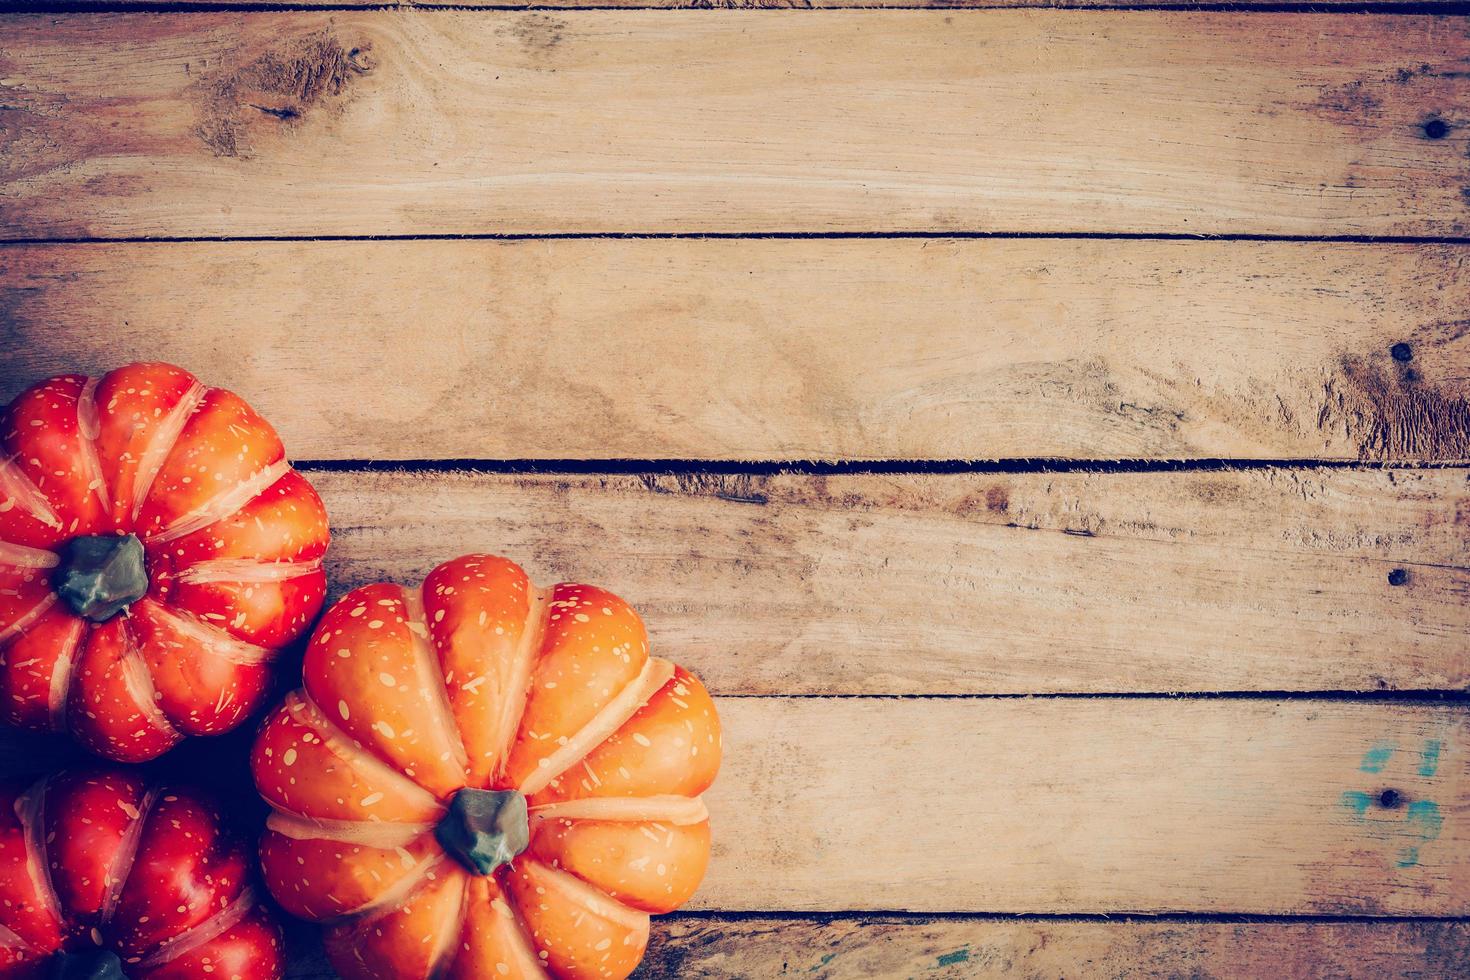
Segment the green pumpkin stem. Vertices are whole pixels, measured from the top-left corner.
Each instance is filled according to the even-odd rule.
[[[435,830],[435,837],[448,853],[474,874],[488,875],[523,852],[529,844],[529,825],[527,804],[524,796],[515,790],[495,791],[466,788],[457,792]]]
[[[81,536],[73,539],[64,547],[53,582],[56,593],[75,614],[94,622],[106,621],[146,594],[149,586],[142,544],[134,534]]]
[[[64,952],[51,959],[47,980],[127,980],[122,968],[122,962],[118,955],[110,949],[93,948],[74,952]]]

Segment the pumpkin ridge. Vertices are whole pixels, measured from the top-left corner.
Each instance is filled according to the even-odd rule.
[[[429,977],[442,977],[462,947],[464,934],[468,925],[471,890],[467,876],[462,874],[456,878],[460,885],[459,911],[455,919],[455,925],[445,930],[439,941],[439,946],[434,952],[430,960]]]
[[[140,799],[136,817],[132,819],[119,844],[119,849],[107,874],[111,884],[104,899],[99,918],[101,927],[108,925],[111,921],[134,866],[146,823],[159,794],[156,789],[148,787]]]
[[[5,643],[12,639],[23,635],[29,627],[43,616],[58,600],[55,591],[48,591],[31,609],[21,615],[3,630],[0,630],[0,643]]]
[[[411,785],[410,795],[421,794],[435,807],[439,807],[437,799],[419,783],[379,756],[339,727],[312,699],[306,688],[302,687],[288,695],[286,701],[288,709],[301,724],[314,730],[328,751],[350,767],[360,764],[392,781]],[[343,752],[352,752],[350,757]]]
[[[94,394],[101,378],[88,377],[76,401],[76,422],[83,464],[91,488],[100,503],[103,516],[110,522],[114,516],[103,474],[97,442],[101,427]]]
[[[0,946],[9,949],[19,949],[34,954],[39,958],[49,956],[50,952],[27,941],[4,924],[0,922]]]
[[[205,529],[236,514],[252,501],[275,485],[292,470],[290,463],[283,458],[268,465],[243,482],[227,489],[148,537],[149,545],[161,545]]]
[[[545,977],[550,976],[543,960],[537,955],[533,932],[526,922],[518,901],[509,888],[500,887],[500,899],[504,901],[510,912],[511,920],[523,944],[520,950],[527,962],[535,964],[540,976]]]
[[[532,808],[530,814],[533,821],[533,831],[538,824],[554,819],[636,822],[658,821],[680,826],[694,825],[708,819],[709,815],[701,795],[693,797],[667,794],[641,797],[587,797],[545,804]]]
[[[170,602],[160,602],[145,596],[139,603],[148,603],[150,608],[167,620],[181,633],[198,641],[214,655],[237,665],[250,666],[265,663],[273,659],[275,651],[239,639],[217,625],[204,620],[190,611],[176,606]]]
[[[550,755],[541,760],[541,764],[523,783],[519,790],[528,797],[539,792],[586,757],[627,722],[674,676],[675,668],[671,662],[660,658],[649,657],[638,674],[585,724],[568,738],[567,742]]]
[[[59,556],[52,550],[40,549],[0,540],[0,564],[16,568],[53,569],[59,564]]]
[[[413,651],[415,671],[428,692],[435,718],[430,723],[452,734],[451,753],[462,774],[467,774],[469,761],[462,733],[457,725],[449,696],[441,658],[434,637],[428,628],[421,585],[417,588],[401,587],[401,598],[405,614],[405,624],[408,630]]]
[[[371,847],[383,850],[407,846],[433,832],[434,824],[396,821],[353,821],[311,818],[274,808],[266,821],[266,828],[270,831],[292,840],[319,840]]]
[[[35,520],[54,530],[62,528],[63,523],[45,496],[27,474],[14,463],[16,455],[0,460],[0,489],[6,497],[13,500]]]
[[[151,491],[153,484],[175,449],[189,419],[210,391],[200,381],[193,379],[192,384],[163,418],[151,435],[147,445],[140,456],[138,467],[134,475],[131,521],[136,522]]]
[[[136,964],[138,969],[152,969],[165,964],[208,943],[241,922],[254,907],[258,900],[252,888],[246,885],[235,899],[223,909],[201,922],[164,941],[149,955]]]
[[[529,597],[527,618],[514,657],[495,747],[497,758],[490,782],[493,786],[504,779],[512,750],[530,701],[530,691],[536,662],[544,652],[545,640],[555,585],[540,589],[533,589]]]
[[[574,873],[541,860],[532,859],[549,877],[560,882],[576,898],[581,900],[583,907],[594,914],[600,915],[626,928],[635,929],[645,925],[650,918],[649,914],[628,905]]]
[[[363,906],[341,917],[338,921],[351,923],[354,929],[371,924],[397,911],[409,903],[411,899],[435,880],[431,875],[434,870],[449,862],[448,856],[442,852],[427,858],[417,867],[407,875],[382,892],[377,898]]]
[[[79,617],[72,617],[71,629],[54,665],[48,696],[48,713],[53,731],[62,732],[67,731],[67,706],[78,660],[77,655],[91,632],[92,624]]]
[[[30,786],[16,803],[16,812],[22,824],[24,844],[29,872],[37,895],[58,924],[61,934],[65,935],[67,918],[61,905],[50,868],[42,822],[44,813],[45,797],[51,778],[46,775]]]
[[[125,689],[135,702],[143,718],[159,732],[177,741],[184,736],[158,704],[156,684],[151,671],[132,632],[129,622],[124,618],[119,627],[122,633],[124,653],[120,663]]]
[[[206,584],[219,582],[236,583],[278,582],[287,581],[323,570],[323,558],[317,557],[303,560],[284,559],[280,560],[262,560],[246,558],[203,559],[178,570],[174,581],[179,584]]]

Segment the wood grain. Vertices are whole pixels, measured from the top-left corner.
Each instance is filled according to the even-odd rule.
[[[399,8],[407,10],[464,9],[486,8],[500,10],[674,9],[737,10],[906,8],[948,10],[1022,8],[1094,9],[1167,7],[1178,8],[1223,6],[1220,0],[509,0],[344,0],[292,0],[288,3],[270,4],[290,8],[343,7]],[[152,0],[151,7],[186,6],[190,8],[211,7],[226,10],[261,6],[260,0]],[[1463,0],[1375,0],[1374,6],[1387,9],[1399,6],[1416,9],[1457,6]],[[1362,6],[1362,0],[1315,0],[1313,9]],[[1235,0],[1230,6],[1246,9],[1281,5],[1281,0]],[[137,0],[85,0],[86,9],[128,6]],[[35,0],[0,0],[0,11],[25,11]]]
[[[1470,459],[1470,278],[1463,274],[1467,246],[1326,243],[976,240],[573,240],[102,244],[0,247],[0,399],[53,372],[102,371],[133,358],[173,360],[250,398],[276,425],[297,458],[597,458],[792,459],[1068,457]]]
[[[1470,924],[1459,922],[1210,923],[1171,921],[1091,922],[939,918],[847,917],[817,921],[782,918],[676,917],[655,920],[654,939],[638,978],[704,977],[713,980],[794,975],[819,980],[855,980],[872,977],[922,977],[951,980],[981,976],[1174,978],[1184,977],[1253,980],[1264,977],[1454,977],[1470,973]]]
[[[721,701],[726,762],[707,798],[716,831],[710,872],[690,908],[730,910],[870,910],[1040,912],[1178,911],[1384,915],[1470,914],[1470,720],[1461,708],[1303,702],[1083,700],[743,699]],[[1376,802],[1388,787],[1400,794],[1393,808]]]
[[[797,976],[819,980],[856,980],[873,977],[927,977],[950,980],[980,976],[1177,978],[1207,977],[1219,980],[1257,980],[1262,977],[1456,977],[1470,972],[1470,923],[1445,921],[1265,922],[1002,920],[957,917],[877,916],[827,918],[699,916],[655,917],[649,951],[635,979],[699,977],[714,980]],[[305,936],[287,980],[331,980],[335,975]]]
[[[1470,684],[1467,471],[1266,470],[1210,473],[708,477],[352,473],[308,473],[324,496],[335,531],[328,572],[335,593],[376,580],[418,581],[441,560],[479,549],[513,556],[540,581],[588,581],[614,588],[644,614],[657,650],[696,669],[718,694],[907,694],[1463,688]],[[1388,582],[1396,568],[1406,573],[1402,586]]]
[[[6,105],[0,224],[8,238],[586,232],[959,231],[1327,235],[1464,235],[1467,229],[1467,130],[1455,108],[1470,99],[1470,34],[1460,19],[1326,14],[1040,11],[390,11],[10,17],[0,27]]]

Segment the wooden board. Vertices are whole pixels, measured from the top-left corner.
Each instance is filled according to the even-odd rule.
[[[707,799],[716,831],[710,872],[690,908],[730,910],[871,910],[1041,912],[1180,911],[1386,915],[1470,915],[1470,718],[1459,708],[1293,702],[1116,700],[746,699],[721,701],[727,763]],[[1379,794],[1390,787],[1400,795],[1393,808],[1378,805]]]
[[[1465,235],[1470,167],[1458,107],[1470,99],[1470,35],[1460,19],[1319,14],[1025,11],[390,11],[13,17],[1,24],[8,149],[0,193],[0,227],[7,238],[612,232],[953,231],[1322,235]]]
[[[1463,922],[1366,922],[1296,923],[1007,920],[945,918],[844,917],[817,921],[763,916],[656,919],[654,940],[639,977],[699,977],[723,980],[756,977],[798,976],[818,980],[854,980],[873,977],[921,977],[950,980],[980,976],[1177,978],[1208,977],[1223,980],[1258,980],[1263,977],[1452,977],[1470,974],[1470,924]],[[304,972],[301,979],[328,975]]]
[[[438,8],[516,10],[643,9],[680,9],[737,10],[905,8],[946,10],[1061,7],[1087,9],[1171,7],[1219,8],[1227,5],[1219,0],[1022,0],[509,0],[349,0],[292,0],[288,3],[263,3],[258,0],[151,0],[150,7],[212,7],[221,9],[282,8],[344,8],[359,7],[434,10]],[[1463,0],[1374,0],[1373,7],[1387,9],[1402,7],[1414,10],[1455,7]],[[75,0],[49,3],[48,7],[95,9],[136,5],[137,0]],[[1233,8],[1280,7],[1283,0],[1236,0],[1228,5]],[[1312,8],[1363,7],[1363,0],[1315,0]],[[0,0],[0,11],[21,10],[35,6],[34,0]]]
[[[1322,243],[952,240],[573,240],[134,244],[0,247],[0,399],[53,372],[104,370],[133,358],[170,359],[247,396],[278,426],[295,456],[305,458],[715,458],[720,459],[1069,457],[1470,459],[1470,278],[1462,274],[1467,246]]]
[[[656,649],[696,669],[719,693],[992,693],[1465,688],[1470,683],[1467,471],[1266,470],[1204,473],[715,477],[348,473],[311,472],[335,525],[328,575],[336,593],[374,580],[419,581],[438,562],[476,549],[511,555],[542,581],[573,580],[613,585],[646,616]]]
[[[946,980],[986,976],[1061,977],[1092,976],[1152,978],[1207,977],[1223,980],[1257,980],[1262,977],[1456,977],[1470,972],[1470,923],[1435,921],[1274,922],[1108,921],[872,916],[816,919],[774,916],[674,916],[655,918],[649,951],[635,979],[699,977],[709,980],[745,980],[752,977],[798,976],[815,980],[856,980],[874,977],[929,977]],[[335,977],[318,951],[305,943],[287,980],[331,980]]]

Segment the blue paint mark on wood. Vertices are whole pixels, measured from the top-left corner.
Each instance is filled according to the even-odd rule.
[[[968,947],[963,947],[950,953],[942,955],[937,958],[937,966],[942,967],[955,965],[960,963],[967,962],[969,958],[969,952]]]
[[[1377,773],[1382,771],[1393,754],[1395,747],[1392,742],[1377,742],[1366,751],[1360,765],[1360,770],[1369,773]]]
[[[830,953],[822,956],[818,964],[810,968],[809,972],[815,972],[823,968],[835,958],[837,954],[835,953]]]
[[[1443,745],[1441,740],[1426,740],[1425,745],[1421,753],[1421,759],[1418,772],[1421,776],[1432,777],[1436,774]]]
[[[1360,819],[1364,817],[1373,799],[1368,793],[1360,791],[1345,791],[1342,795],[1342,804],[1353,812],[1354,816]]]
[[[1370,838],[1394,845],[1394,863],[1400,869],[1412,868],[1420,864],[1422,848],[1441,836],[1444,817],[1437,803],[1430,799],[1414,799],[1415,793],[1391,788],[1375,788],[1367,790],[1347,790],[1341,794],[1340,803]],[[1379,774],[1389,768],[1397,747],[1390,741],[1378,741],[1364,752],[1359,768],[1364,773]],[[1437,774],[1444,748],[1442,739],[1424,739],[1414,770],[1421,779],[1431,779]],[[1401,757],[1402,761],[1391,768],[1403,775],[1408,776],[1409,760]]]
[[[1436,802],[1425,800],[1411,802],[1406,813],[1405,824],[1406,829],[1422,838],[1420,843],[1404,847],[1400,853],[1397,864],[1401,869],[1418,865],[1420,848],[1423,844],[1438,838],[1442,830],[1443,818]]]

